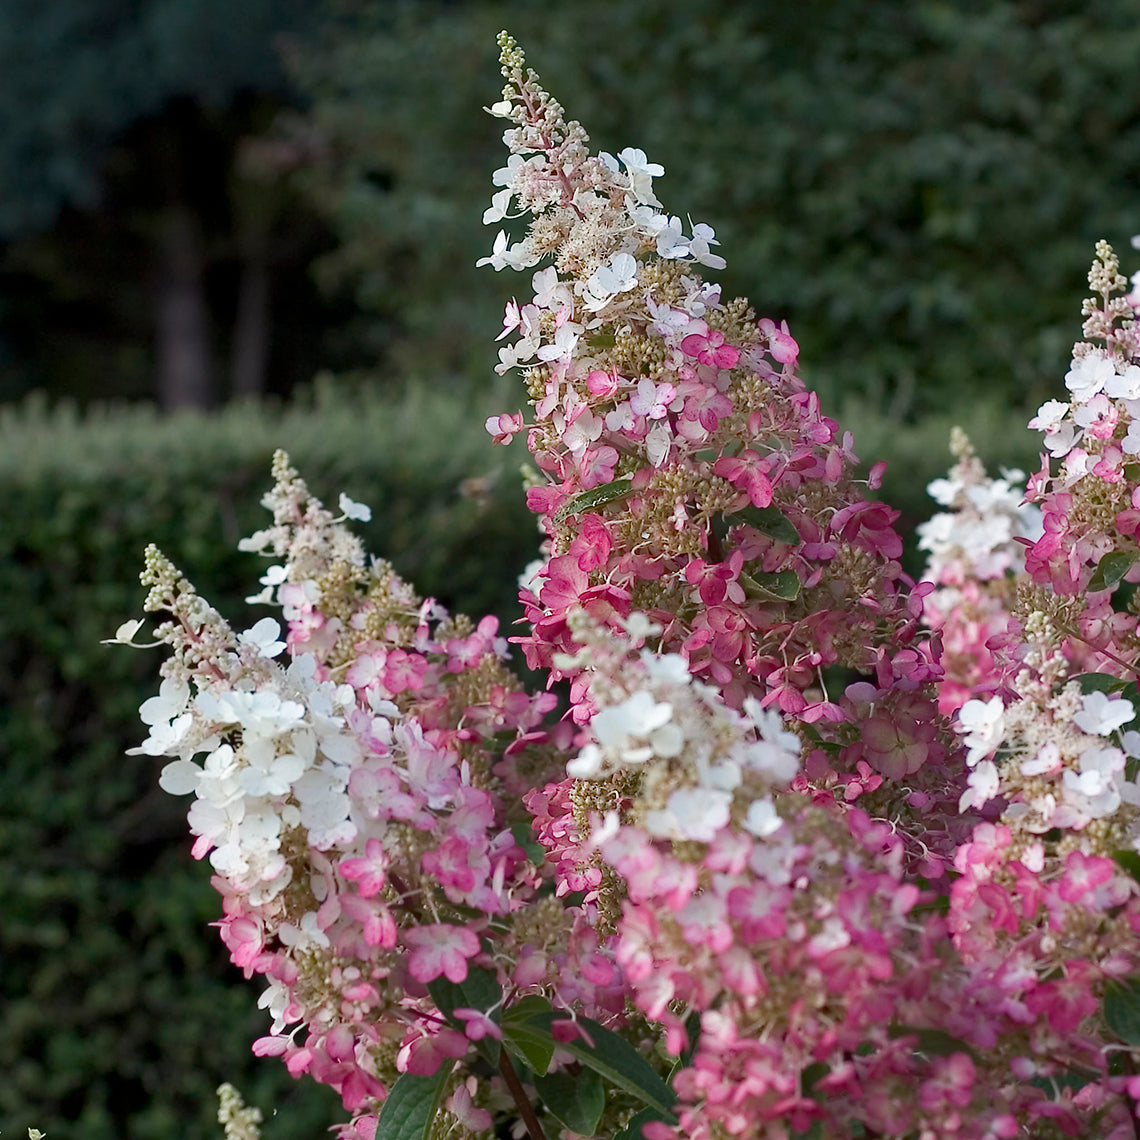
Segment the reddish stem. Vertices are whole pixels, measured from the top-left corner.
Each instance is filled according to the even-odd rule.
[[[507,1051],[504,1047],[500,1052],[499,1068],[529,1134],[531,1140],[546,1140],[545,1134],[509,1057]]]

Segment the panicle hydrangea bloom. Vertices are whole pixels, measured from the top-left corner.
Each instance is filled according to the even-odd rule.
[[[269,618],[237,636],[153,547],[146,559],[147,611],[169,614],[155,636],[173,648],[160,690],[140,710],[150,734],[138,752],[171,757],[159,779],[165,791],[195,796],[188,816],[196,858],[209,857],[224,907],[218,928],[235,964],[269,984],[261,1000],[274,1022],[254,1052],[283,1057],[292,1075],[307,1074],[336,1088],[355,1120],[355,1135],[368,1135],[388,1088],[401,1072],[428,1074],[463,1057],[497,1027],[498,1008],[441,1011],[429,990],[436,982],[462,983],[473,970],[508,988],[513,996],[556,994],[572,925],[538,895],[543,878],[511,830],[527,823],[525,808],[505,790],[528,786],[546,770],[544,717],[554,696],[525,693],[505,665],[506,646],[492,617],[475,625],[415,596],[385,562],[367,560],[357,539],[314,498],[280,452],[274,462],[275,487],[265,500],[275,524],[242,545],[277,558],[265,599],[281,605],[288,629]],[[504,1087],[483,1081],[473,1103],[462,1063],[449,1077],[455,1119],[480,1123]],[[572,995],[579,1012],[615,1016],[605,987],[576,988]],[[349,502],[343,515],[361,519],[362,507]]]
[[[1113,609],[1112,594],[1119,583],[1140,581],[1138,533],[1140,525],[1140,339],[1129,297],[1119,295],[1128,283],[1109,244],[1100,242],[1088,280],[1096,295],[1084,301],[1084,339],[1074,346],[1073,362],[1065,381],[1070,400],[1046,402],[1029,425],[1044,433],[1045,447],[1041,469],[1030,481],[1029,498],[1041,504],[1044,532],[1026,550],[1026,570],[1040,589],[1027,592],[1021,608],[1024,620],[1035,614],[1040,633],[1047,622],[1055,641],[1081,645],[1090,667],[1118,673],[1122,663],[1140,659],[1136,615]]]
[[[737,709],[749,698],[813,726],[818,747],[804,769],[819,785],[844,785],[852,798],[867,789],[862,771],[909,782],[931,802],[956,802],[960,791],[946,761],[954,737],[936,709],[937,654],[920,627],[923,593],[901,572],[895,510],[866,496],[882,479],[877,467],[868,482],[855,480],[853,443],[796,375],[798,347],[784,324],[755,317],[744,299],[728,301],[698,270],[723,266],[709,226],[685,227],[661,208],[651,184],[663,170],[638,151],[591,156],[582,126],[566,118],[505,32],[500,38],[506,88],[492,111],[510,122],[503,139],[511,155],[494,180],[509,191],[512,213],[531,216],[526,236],[514,245],[528,269],[552,259],[531,275],[532,300],[508,305],[504,328],[520,340],[500,350],[500,371],[521,367],[533,412],[525,428],[538,473],[528,493],[529,506],[543,517],[545,563],[521,594],[533,632],[520,639],[530,665],[575,681],[568,613],[577,606],[611,623],[637,609],[662,626],[661,648],[681,655],[694,677],[717,687]],[[825,678],[832,666],[871,675],[874,681],[831,693]],[[520,429],[518,418],[499,416],[487,424],[497,441]]]
[[[876,1136],[940,1135],[950,1118],[959,1137],[1017,1136],[1026,1122],[1042,1129],[1058,1108],[1036,1085],[1010,1077],[1009,1056],[1033,1057],[1042,1077],[1089,1060],[1095,1041],[1077,1030],[1088,999],[1064,990],[1076,1013],[1059,1014],[1051,1003],[1059,963],[1081,984],[1095,984],[1101,967],[1058,958],[1059,942],[1034,971],[1031,957],[994,977],[994,955],[978,955],[971,939],[949,940],[959,930],[929,904],[932,896],[907,877],[904,841],[893,826],[796,783],[802,743],[753,699],[740,713],[691,673],[681,656],[650,651],[662,630],[635,612],[613,631],[578,609],[568,619],[578,652],[562,665],[588,677],[592,709],[563,782],[527,795],[542,823],[535,830],[555,861],[559,890],[581,892],[580,913],[590,921],[587,951],[599,950],[618,968],[637,1010],[661,1027],[670,1053],[686,1052],[686,1064],[675,1073],[678,1125],[647,1125],[649,1140],[726,1135],[773,1136],[819,1128],[821,1136],[848,1136],[852,1120]],[[1073,860],[1059,881],[1043,886],[1051,919],[1071,919],[1078,909],[1116,907],[1128,896],[1098,862]],[[959,883],[972,883],[983,851],[984,828],[963,849]],[[1123,711],[1091,700],[1085,711],[1101,729],[1118,724]],[[1133,935],[1124,925],[1113,949],[1117,971]],[[1001,733],[1001,702],[975,723]],[[946,1034],[945,1047],[929,1053],[921,1042]],[[1065,1123],[1083,1119],[1075,1108]]]
[[[1140,485],[1140,468],[1130,460],[1134,417],[1140,410],[1140,353],[1130,301],[1112,295],[1126,287],[1113,251],[1102,241],[1088,280],[1098,295],[1084,303],[1085,331],[1065,380],[1069,400],[1044,403],[1030,425],[1046,435],[1042,470],[1030,480],[1028,497],[1040,505],[1043,526],[1039,536],[1025,535],[1025,571],[1002,600],[1012,614],[1005,633],[988,640],[990,676],[978,696],[962,704],[957,717],[970,771],[959,807],[987,816],[955,855],[948,921],[954,942],[982,990],[989,989],[1021,1021],[1026,1047],[1016,1071],[1023,1077],[1050,1081],[1069,1068],[1089,1073],[1078,1097],[1055,1097],[1048,1119],[1065,1134],[1084,1134],[1081,1112],[1104,1111],[1103,1134],[1128,1135],[1117,1116],[1137,1099],[1110,1063],[1097,1020],[1112,986],[1139,969],[1140,900],[1135,879],[1126,870],[1140,853],[1140,733],[1136,733],[1138,644],[1135,607],[1113,603],[1116,590],[1138,578],[1134,495]]]
[[[919,548],[929,553],[923,580],[933,582],[937,588],[924,598],[924,622],[941,633],[944,677],[939,686],[939,706],[944,713],[952,714],[972,696],[994,686],[1001,671],[988,643],[1006,633],[1018,578],[1024,573],[1024,546],[1018,539],[1036,540],[1041,534],[1040,510],[1023,502],[1024,473],[1005,469],[999,479],[990,478],[964,432],[954,427],[951,436],[951,450],[957,461],[946,478],[933,481],[927,491],[945,510],[918,526]]]

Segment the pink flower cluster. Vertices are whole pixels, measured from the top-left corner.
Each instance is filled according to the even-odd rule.
[[[293,1077],[306,1074],[335,1088],[367,1138],[393,1081],[402,1073],[428,1075],[464,1056],[482,1037],[498,1035],[497,1009],[440,1010],[428,989],[439,980],[460,985],[478,968],[515,994],[533,992],[554,977],[559,964],[543,949],[559,945],[558,928],[534,938],[541,874],[515,836],[512,824],[527,826],[521,803],[511,815],[502,789],[529,782],[526,765],[548,736],[539,725],[556,700],[550,694],[526,694],[504,665],[505,647],[492,617],[474,626],[418,599],[382,562],[367,565],[353,537],[314,499],[281,454],[275,460],[274,525],[249,544],[284,559],[269,575],[289,621],[284,643],[232,633],[155,551],[148,557],[149,608],[174,615],[158,634],[175,648],[160,695],[143,707],[152,732],[141,751],[178,756],[163,769],[161,783],[169,792],[196,795],[189,817],[197,858],[209,855],[224,908],[218,928],[235,964],[269,984],[261,1002],[273,1016],[271,1032],[254,1044],[255,1053],[282,1057]],[[491,1123],[486,1108],[466,1106],[466,1118]],[[286,669],[271,660],[288,644],[294,656]]]
[[[334,519],[278,455],[270,527],[242,545],[275,556],[256,599],[281,605],[287,630],[269,618],[237,636],[156,551],[147,553],[148,611],[170,614],[156,635],[174,648],[160,692],[140,709],[150,733],[139,751],[169,757],[160,785],[194,797],[188,823],[224,902],[219,929],[236,965],[265,979],[272,1029],[254,1048],[337,1089],[353,1119],[345,1137],[391,1136],[383,1103],[401,1080],[438,1113],[433,1135],[617,1136],[629,1129],[653,1140],[792,1137],[987,1140],[1140,1135],[1140,726],[1131,694],[1140,662],[1137,609],[1118,598],[1140,575],[1140,342],[1114,254],[1099,246],[1085,330],[1066,383],[1072,398],[1038,411],[1049,458],[1020,501],[1020,472],[989,479],[963,436],[952,440],[957,466],[930,489],[946,510],[919,531],[931,565],[918,585],[902,573],[895,510],[871,498],[883,469],[856,480],[854,446],[796,374],[798,348],[789,331],[701,280],[696,267],[723,268],[713,229],[665,214],[652,183],[664,170],[636,149],[594,156],[504,32],[502,116],[510,155],[484,221],[532,215],[520,242],[501,231],[485,264],[534,271],[532,300],[507,306],[499,371],[522,368],[531,409],[487,420],[496,443],[525,432],[535,462],[527,502],[543,518],[543,559],[521,592],[529,632],[515,641],[570,701],[557,724],[552,692],[528,693],[509,671],[497,621],[450,617],[365,553],[343,522],[367,511],[344,497]]]
[[[946,509],[918,527],[919,548],[929,552],[925,578],[937,587],[924,600],[924,622],[941,634],[944,677],[939,686],[939,707],[944,714],[952,714],[972,696],[985,695],[999,684],[1002,666],[1000,648],[1004,646],[1018,579],[1024,574],[1024,541],[1041,537],[1040,510],[1022,501],[1023,472],[1003,471],[999,479],[989,477],[964,432],[954,428],[950,447],[957,460],[948,477],[932,482],[927,490]]]
[[[1026,551],[1026,573],[1057,597],[1051,608],[1071,646],[1079,644],[1095,666],[1116,673],[1140,655],[1136,616],[1113,607],[1112,594],[1118,583],[1139,581],[1140,472],[1140,345],[1132,302],[1137,295],[1118,296],[1127,286],[1112,248],[1101,241],[1088,280],[1096,295],[1085,302],[1084,339],[1075,346],[1072,366],[1065,378],[1070,400],[1044,403],[1029,425],[1045,435],[1041,470],[1031,479],[1028,497],[1041,505],[1044,532]],[[1060,460],[1058,472],[1051,473],[1051,460]]]
[[[567,617],[575,606],[611,623],[638,609],[663,626],[662,647],[680,652],[694,674],[716,685],[736,707],[749,697],[816,726],[832,747],[814,760],[854,789],[860,762],[883,774],[930,772],[918,779],[938,784],[950,729],[938,719],[933,686],[942,676],[936,650],[920,626],[924,587],[915,588],[898,565],[903,543],[893,527],[898,512],[866,496],[881,480],[881,464],[863,482],[854,479],[854,446],[796,374],[798,348],[785,325],[754,317],[743,302],[723,303],[719,287],[701,281],[683,247],[661,239],[678,221],[660,213],[642,170],[588,154],[582,128],[559,120],[533,75],[503,69],[510,81],[499,112],[517,125],[504,136],[513,157],[496,178],[507,201],[532,214],[525,265],[549,253],[555,263],[532,274],[533,300],[508,305],[503,335],[519,333],[517,344],[500,350],[502,368],[524,368],[534,413],[493,416],[487,428],[498,443],[523,430],[544,480],[527,493],[547,535],[545,563],[521,595],[531,633],[520,640],[530,666],[572,679],[556,660],[572,646]],[[900,724],[929,723],[931,730],[862,734],[858,730],[868,703],[867,690],[830,692],[828,674],[874,672],[874,702],[881,715]],[[616,286],[598,294],[597,275]],[[609,270],[621,262],[620,281]]]

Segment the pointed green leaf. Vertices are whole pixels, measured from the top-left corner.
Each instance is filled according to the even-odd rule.
[[[605,1105],[605,1094],[602,1079],[597,1073],[588,1068],[576,1074],[563,1071],[533,1078],[534,1085],[545,1107],[569,1130],[581,1136],[589,1137],[594,1135]]]
[[[684,1026],[690,1043],[682,1052],[678,1059],[680,1067],[686,1067],[690,1065],[698,1047],[702,1029],[701,1017],[699,1012],[694,1009],[690,1014]]]
[[[801,584],[798,576],[792,569],[778,572],[766,572],[758,571],[752,574],[742,572],[738,579],[748,596],[764,600],[789,601],[793,600],[798,596]]]
[[[578,495],[558,509],[554,514],[553,521],[558,523],[573,515],[580,514],[624,497],[631,492],[632,482],[630,478],[621,478],[604,485],[593,488]]]
[[[642,1128],[647,1123],[660,1121],[670,1123],[675,1118],[650,1108],[645,1108],[636,1113],[630,1120],[624,1129],[615,1136],[614,1140],[644,1140]]]
[[[524,1022],[507,1021],[503,1026],[503,1039],[502,1044],[512,1056],[521,1061],[537,1076],[543,1075],[548,1071],[555,1047],[555,1043],[549,1031]]]
[[[471,1008],[485,1013],[498,1025],[501,1013],[502,990],[493,972],[477,968],[469,968],[467,976],[462,983],[454,983],[441,975],[428,984],[428,990],[439,1009],[458,1030],[465,1031],[466,1023],[454,1016],[455,1009]],[[493,1065],[498,1065],[500,1045],[498,1041],[488,1036],[476,1042],[476,1049]]]
[[[1089,592],[1094,592],[1113,589],[1119,584],[1136,560],[1137,554],[1120,551],[1112,551],[1103,556],[1094,571],[1087,588]]]
[[[502,1020],[504,1026],[514,1023],[525,1022],[533,1016],[552,1011],[552,1006],[548,999],[539,995],[527,995],[513,1003],[504,1010]]]
[[[392,1086],[380,1112],[374,1140],[425,1140],[429,1136],[448,1079],[453,1067],[453,1062],[444,1062],[434,1076],[424,1077],[404,1073]]]
[[[1093,672],[1079,675],[1074,679],[1078,681],[1082,694],[1086,694],[1096,691],[1111,694],[1123,692],[1133,685],[1135,681],[1120,678],[1110,674]]]
[[[1134,850],[1122,849],[1114,852],[1113,857],[1119,866],[1140,883],[1140,855]]]
[[[531,863],[540,868],[544,865],[546,857],[546,850],[535,838],[532,827],[527,823],[522,822],[512,825],[511,832],[516,844],[523,849]]]
[[[802,541],[799,532],[785,514],[775,504],[762,508],[747,506],[731,513],[769,538],[790,545],[797,545]]]
[[[1140,984],[1136,978],[1128,978],[1120,981],[1111,980],[1107,983],[1104,996],[1104,1018],[1110,1029],[1123,1041],[1130,1045],[1140,1045]]]
[[[632,1094],[649,1107],[669,1115],[675,1094],[641,1054],[622,1038],[591,1019],[580,1017],[576,1021],[594,1041],[592,1046],[579,1036],[571,1041],[558,1041],[558,1048],[569,1052],[581,1063],[597,1072],[608,1082]],[[530,1019],[528,1025],[549,1030],[554,1021],[569,1018],[567,1014],[554,1013],[539,1015]]]
[[[965,1053],[981,1064],[981,1060],[968,1043],[940,1029],[893,1024],[888,1027],[888,1034],[893,1038],[912,1036],[917,1039],[915,1051],[934,1056],[951,1056],[957,1053]]]

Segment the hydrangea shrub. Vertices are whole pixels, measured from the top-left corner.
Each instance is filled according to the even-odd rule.
[[[503,33],[504,95],[490,110],[509,124],[487,224],[529,218],[519,241],[500,231],[486,265],[531,272],[531,296],[506,308],[499,371],[521,371],[530,410],[493,415],[486,428],[499,443],[525,432],[534,462],[526,495],[544,538],[520,591],[527,632],[513,639],[551,685],[531,692],[514,676],[496,619],[450,615],[364,551],[348,525],[368,510],[343,496],[336,515],[317,502],[282,453],[273,461],[272,524],[243,544],[271,557],[258,598],[283,612],[236,633],[154,548],[143,572],[157,641],[172,647],[159,695],[143,705],[144,754],[167,757],[161,787],[192,798],[193,855],[209,859],[224,910],[218,928],[235,964],[262,981],[271,1026],[253,1049],[338,1090],[348,1114],[343,1140],[496,1135],[676,1139],[1134,1137],[1139,1129],[1140,963],[1140,737],[1132,695],[1140,652],[1129,586],[1140,577],[1139,356],[1132,295],[1109,248],[1100,247],[1065,403],[1050,400],[1035,417],[1048,451],[1022,505],[1018,472],[989,479],[963,437],[953,443],[958,465],[932,492],[947,509],[921,531],[932,564],[920,583],[902,572],[895,511],[873,497],[883,471],[858,479],[853,442],[798,379],[793,335],[702,277],[724,266],[712,228],[667,214],[653,188],[663,170],[635,148],[598,156]],[[134,645],[141,624],[128,622],[117,639]]]

